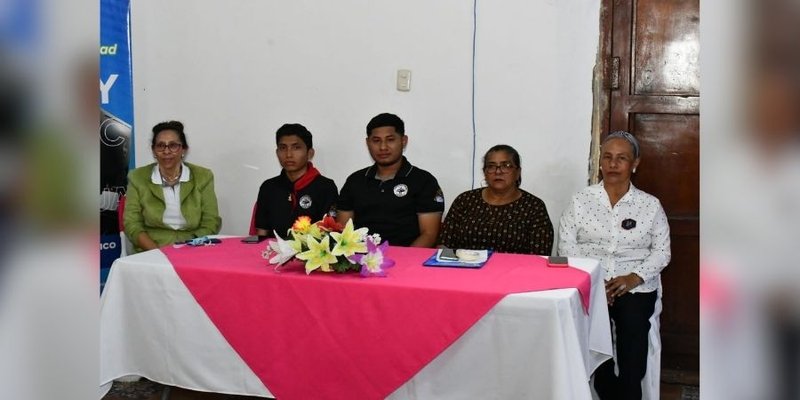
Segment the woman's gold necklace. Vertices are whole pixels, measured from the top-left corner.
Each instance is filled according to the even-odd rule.
[[[182,165],[175,176],[166,176],[162,171],[161,175],[162,181],[165,185],[170,186],[172,186],[177,183],[181,175],[182,171]]]

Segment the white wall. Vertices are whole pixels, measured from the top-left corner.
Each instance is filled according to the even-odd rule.
[[[366,122],[379,112],[392,112],[404,119],[409,140],[406,154],[410,161],[437,176],[449,205],[456,195],[471,188],[472,158],[472,119],[471,108],[473,3],[469,1],[382,0],[296,1],[152,1],[132,0],[132,26],[137,166],[152,162],[149,128],[161,120],[178,119],[185,123],[191,149],[188,160],[214,169],[224,234],[243,234],[248,229],[251,209],[261,181],[280,173],[274,150],[274,131],[285,122],[302,122],[314,135],[315,165],[341,187],[348,174],[371,163],[364,143]],[[476,185],[481,185],[480,157],[493,144],[506,143],[516,147],[522,155],[524,188],[545,200],[555,225],[570,195],[587,184],[592,102],[591,83],[599,36],[599,0],[478,1],[476,76]],[[400,68],[412,69],[411,92],[395,91],[395,73]]]

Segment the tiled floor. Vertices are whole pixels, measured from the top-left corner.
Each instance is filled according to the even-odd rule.
[[[219,394],[191,391],[179,388],[169,388],[167,395],[164,397],[165,386],[145,380],[142,381],[130,383],[115,383],[113,389],[101,400],[160,400],[164,399],[175,400],[260,400],[263,398]],[[674,384],[662,383],[661,388],[661,400],[692,400],[699,399],[699,388],[696,386],[685,386]]]

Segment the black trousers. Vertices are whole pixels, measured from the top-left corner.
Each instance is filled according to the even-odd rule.
[[[615,365],[613,359],[607,361],[596,369],[594,387],[601,399],[639,400],[642,396],[641,382],[645,375],[647,367],[648,339],[648,333],[651,325],[649,319],[653,313],[657,295],[656,291],[648,293],[629,293],[615,299],[614,304],[609,307],[609,314],[613,322],[612,329],[616,331],[616,348],[619,377],[614,373]]]

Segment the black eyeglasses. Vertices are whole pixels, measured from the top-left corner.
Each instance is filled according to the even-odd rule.
[[[176,152],[184,146],[180,143],[176,142],[172,142],[170,143],[157,143],[154,147],[154,149],[158,152],[163,152],[167,149],[168,149],[172,152]]]
[[[484,173],[498,172],[502,173],[506,173],[513,170],[517,168],[512,162],[502,162],[498,164],[491,163],[484,165],[483,169]]]

